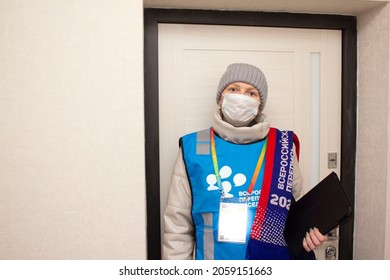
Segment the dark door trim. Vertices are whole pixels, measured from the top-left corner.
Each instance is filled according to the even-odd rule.
[[[187,10],[144,9],[144,49],[145,131],[146,188],[147,196],[147,249],[148,259],[161,259],[160,221],[159,148],[159,121],[158,98],[158,23],[165,23],[221,25],[255,26],[302,28],[329,29],[342,30],[342,99],[341,140],[341,180],[347,194],[354,208],[355,184],[356,140],[357,77],[357,40],[356,17],[352,16],[284,13],[251,12]],[[353,231],[354,225],[353,214],[340,227],[340,238],[339,259],[353,259]]]

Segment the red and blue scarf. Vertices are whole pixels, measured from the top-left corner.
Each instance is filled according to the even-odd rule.
[[[292,131],[280,131],[274,128],[270,128],[267,145],[264,179],[259,202],[251,231],[250,238],[248,242],[246,257],[248,259],[292,259],[293,255],[289,251],[283,235],[284,227],[288,212],[293,201],[292,191],[293,183],[293,144],[295,141],[297,155],[299,155],[299,143],[298,139]]]

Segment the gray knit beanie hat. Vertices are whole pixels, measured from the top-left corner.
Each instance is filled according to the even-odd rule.
[[[254,86],[260,93],[261,102],[260,107],[260,112],[263,110],[266,102],[268,89],[266,78],[262,71],[258,68],[252,65],[247,64],[243,63],[236,63],[228,66],[226,71],[221,78],[218,87],[216,97],[217,104],[219,102],[222,93],[225,88],[230,84],[236,82],[242,82],[250,84]]]

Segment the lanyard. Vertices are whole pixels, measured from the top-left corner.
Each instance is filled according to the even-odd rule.
[[[223,189],[220,175],[219,170],[217,157],[215,143],[215,133],[213,128],[212,127],[210,131],[211,151],[214,170],[216,176],[218,187],[219,192],[220,192],[223,198],[225,194]],[[267,143],[268,138],[267,137],[266,141],[263,146],[253,174],[252,179],[248,188],[247,192],[246,199],[250,196],[253,190],[256,183],[259,172],[264,161],[265,154]]]

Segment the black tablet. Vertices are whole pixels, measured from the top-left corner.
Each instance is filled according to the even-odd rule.
[[[290,250],[294,255],[299,255],[305,252],[302,243],[303,239],[308,231],[312,228],[317,227],[322,234],[326,234],[352,213],[352,208],[336,173],[332,172],[312,189],[296,202],[292,204],[286,222],[284,233],[285,239]]]

